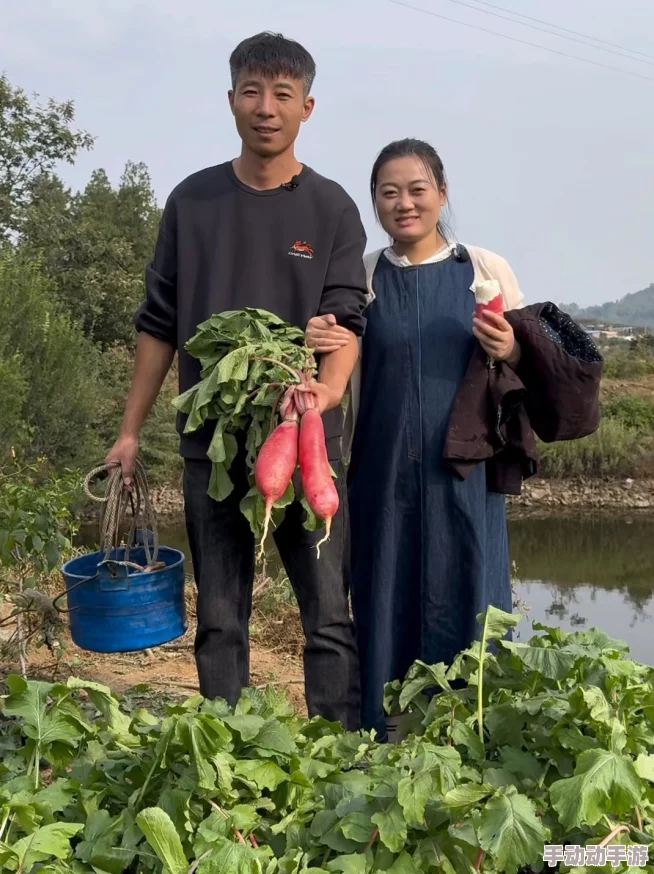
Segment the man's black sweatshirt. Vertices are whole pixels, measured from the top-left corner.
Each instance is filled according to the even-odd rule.
[[[265,309],[303,330],[312,316],[332,313],[340,324],[361,337],[365,329],[366,281],[363,260],[366,238],[357,207],[341,186],[304,166],[300,174],[279,188],[259,192],[245,185],[237,178],[230,161],[191,175],[173,190],[165,206],[153,260],[146,270],[146,298],[136,316],[136,328],[174,346],[179,352],[179,388],[182,393],[200,381],[200,363],[185,352],[183,346],[196,332],[198,325],[216,313],[250,307]],[[214,422],[192,434],[183,435],[186,416],[178,416],[181,456],[192,459],[204,459],[212,436]],[[343,419],[340,408],[326,413],[323,418],[330,459],[339,458]]]

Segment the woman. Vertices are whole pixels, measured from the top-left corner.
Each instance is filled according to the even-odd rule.
[[[378,220],[393,241],[390,247],[366,256],[370,302],[361,358],[360,397],[354,396],[356,420],[348,479],[351,526],[351,585],[361,664],[363,725],[386,737],[383,703],[384,684],[404,677],[414,660],[450,664],[458,652],[469,646],[477,634],[476,616],[491,605],[510,612],[512,604],[505,496],[488,492],[484,463],[478,464],[465,480],[457,478],[444,462],[444,448],[452,406],[478,342],[491,359],[516,367],[521,353],[508,320],[496,313],[475,319],[474,283],[491,278],[500,281],[505,311],[522,307],[523,297],[507,262],[492,253],[451,243],[441,220],[449,198],[443,164],[433,147],[419,140],[405,140],[389,144],[378,157],[372,170],[371,195]],[[347,342],[347,334],[328,315],[310,320],[306,341],[319,352],[330,352]]]

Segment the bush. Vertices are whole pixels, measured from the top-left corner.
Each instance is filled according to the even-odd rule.
[[[176,483],[181,474],[182,464],[178,451],[179,439],[176,429],[176,414],[171,401],[178,395],[175,374],[171,374],[164,384],[162,391],[142,431],[140,445],[140,454],[151,485]],[[93,459],[89,459],[90,466],[100,464],[117,438],[132,377],[132,356],[124,349],[117,347],[106,351],[102,357],[99,375],[103,402],[97,411],[93,429],[95,437],[93,449]]]
[[[549,444],[538,444],[542,456],[541,475],[548,478],[629,476],[635,473],[640,462],[651,447],[651,439],[644,438],[642,434],[615,419],[606,418],[594,434],[580,440]]]
[[[637,378],[654,374],[654,354],[649,344],[645,343],[641,344],[635,343],[626,350],[623,345],[615,349],[603,349],[604,361],[603,376],[607,379],[622,379]]]
[[[0,461],[9,457],[12,447],[27,460],[46,456],[57,467],[76,467],[88,470],[102,462],[117,436],[131,379],[132,357],[126,350],[118,348],[103,351],[83,334],[81,328],[54,299],[49,280],[41,273],[39,262],[10,248],[0,253],[0,443]],[[153,483],[172,482],[181,470],[174,412],[171,402],[177,391],[172,379],[167,383],[143,431],[142,458]]]
[[[7,454],[9,449],[14,445],[21,443],[25,433],[25,428],[22,415],[28,389],[22,358],[18,353],[5,352],[0,345],[0,412],[0,459]]]
[[[7,457],[12,446],[23,449],[32,458],[44,455],[63,465],[76,464],[83,455],[88,441],[87,430],[99,401],[97,379],[99,354],[74,321],[53,303],[48,283],[40,272],[38,264],[6,248],[0,255],[0,375],[0,398],[4,420],[0,429],[0,457]]]
[[[62,651],[56,648],[56,638],[64,627],[48,596],[36,587],[59,565],[65,551],[70,549],[72,537],[76,530],[73,509],[80,492],[79,477],[67,471],[64,475],[51,472],[43,462],[32,465],[19,464],[12,459],[11,463],[0,467],[0,566],[2,570],[2,587],[0,591],[0,605],[3,609],[3,634],[0,638],[0,661],[19,659],[24,674],[26,670],[28,644],[45,643],[53,653]]]
[[[626,428],[644,431],[651,431],[654,427],[654,404],[640,398],[628,396],[614,399],[605,405],[603,411],[604,418],[622,423]]]
[[[176,383],[171,377],[164,385],[150,416],[144,425],[141,437],[141,458],[147,470],[149,480],[153,485],[166,484],[175,485],[180,484],[183,466],[178,450],[179,446],[179,438],[176,427],[176,412],[172,406],[172,401],[178,394]]]

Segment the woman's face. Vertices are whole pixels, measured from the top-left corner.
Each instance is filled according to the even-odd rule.
[[[446,192],[440,191],[432,172],[420,158],[408,156],[391,160],[384,164],[378,173],[375,201],[380,222],[385,231],[397,242],[410,243],[419,241],[436,232],[441,212],[447,201]]]

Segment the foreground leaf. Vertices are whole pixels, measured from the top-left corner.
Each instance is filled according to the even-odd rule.
[[[198,874],[261,874],[261,865],[254,851],[249,847],[223,837],[219,842],[217,848],[198,865]],[[187,864],[184,874],[189,869]]]
[[[550,801],[565,828],[574,828],[587,824],[594,827],[604,815],[614,814],[619,816],[627,812],[640,803],[643,793],[643,785],[631,760],[614,752],[603,749],[587,750],[581,754],[573,777],[556,781],[550,788]]]
[[[290,733],[286,727],[275,719],[269,719],[260,730],[253,741],[253,744],[260,749],[266,751],[271,751],[287,755],[291,755],[296,752],[296,746]]]
[[[35,863],[46,861],[53,857],[60,860],[68,858],[72,852],[69,840],[85,828],[82,823],[54,823],[41,827],[30,835],[19,840],[10,848],[18,860],[19,868],[24,871],[30,871]]]
[[[401,851],[406,843],[407,835],[407,823],[400,805],[397,801],[392,801],[390,805],[383,811],[373,815],[372,820],[378,828],[381,842],[392,852],[397,853]]]
[[[5,715],[19,717],[24,721],[24,734],[34,741],[42,752],[52,743],[61,743],[74,748],[84,736],[84,732],[73,722],[58,710],[56,701],[49,705],[49,696],[56,687],[51,684],[36,681],[28,682],[21,677],[12,675],[5,681],[11,692],[3,707]]]
[[[406,820],[411,825],[419,826],[424,822],[425,808],[431,794],[433,782],[431,775],[427,772],[421,772],[404,778],[398,784],[398,800],[403,809]]]
[[[454,811],[461,810],[475,805],[489,795],[493,793],[494,788],[487,785],[479,785],[472,783],[461,785],[449,791],[443,798],[443,805],[446,809]]]
[[[416,865],[412,856],[406,852],[402,852],[397,858],[393,864],[388,870],[388,874],[419,874],[419,870]]]
[[[408,672],[406,681],[403,685],[399,698],[399,707],[403,713],[418,695],[427,689],[434,688],[451,692],[451,687],[447,679],[447,666],[442,663],[430,666],[418,660]]]
[[[484,627],[484,638],[486,641],[497,640],[502,640],[510,630],[518,625],[521,619],[520,615],[507,613],[492,606],[490,606],[485,614],[481,614],[477,617],[477,621]]]
[[[497,870],[511,874],[541,858],[546,837],[546,832],[540,820],[536,815],[536,809],[531,799],[508,789],[506,793],[499,793],[488,801],[483,810],[478,831],[479,842],[484,851],[492,856]]]
[[[91,813],[87,820],[83,835],[83,840],[77,845],[75,854],[78,859],[90,865],[97,871],[109,874],[121,874],[131,863],[135,855],[135,850],[116,846],[120,842],[121,832],[124,826],[120,816],[113,820],[107,810],[98,810]]]
[[[101,684],[70,677],[66,684],[69,689],[76,690],[85,690],[94,705],[103,716],[111,732],[119,742],[128,746],[138,746],[138,740],[130,731],[131,719],[120,710],[119,701],[109,688]]]
[[[595,686],[591,686],[590,688],[582,690],[583,698],[590,711],[591,719],[608,726],[612,718],[611,709],[608,701],[602,690]]]
[[[363,854],[351,854],[347,855],[342,855],[328,864],[329,871],[340,872],[343,874],[365,874],[366,870],[366,856]]]
[[[570,673],[576,661],[576,657],[570,653],[550,647],[534,646],[528,644],[505,641],[502,645],[516,656],[528,670],[537,672],[546,678],[556,681],[562,680]]]
[[[646,780],[649,782],[654,783],[654,755],[640,754],[635,763],[635,767],[636,771],[641,778]]]
[[[164,874],[187,874],[188,866],[180,838],[171,819],[162,809],[154,807],[141,811],[136,818],[137,824],[145,836],[152,849],[163,864]]]
[[[253,760],[238,761],[235,766],[235,773],[249,781],[254,783],[260,791],[267,789],[274,790],[283,782],[289,780],[289,775],[282,770],[276,763],[269,761]]]

